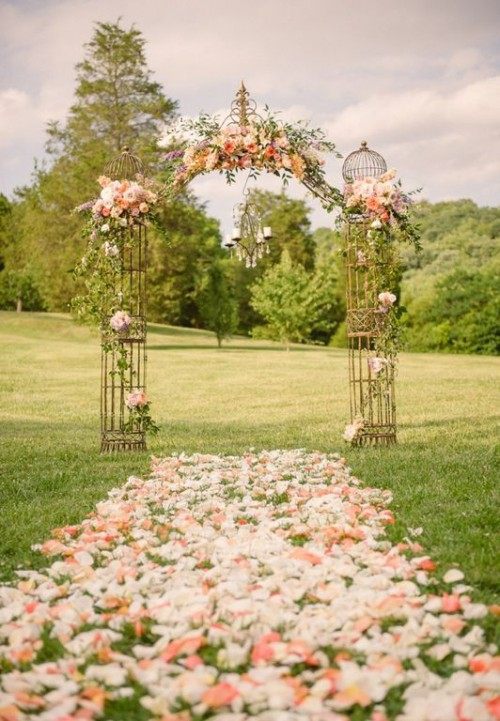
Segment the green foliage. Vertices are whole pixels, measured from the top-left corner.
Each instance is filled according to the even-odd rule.
[[[75,101],[69,112],[68,121],[62,126],[56,122],[50,123],[48,129],[48,151],[59,157],[70,157],[81,161],[90,159],[94,166],[96,156],[101,156],[101,162],[118,153],[127,145],[149,163],[158,161],[155,142],[161,131],[163,124],[172,118],[178,104],[165,96],[160,84],[152,80],[152,72],[148,69],[145,53],[145,39],[135,27],[125,30],[119,20],[115,23],[97,22],[91,41],[85,45],[85,58],[77,64]]]
[[[0,271],[4,269],[6,260],[6,254],[8,251],[8,246],[13,242],[12,231],[12,215],[13,205],[4,194],[0,193]]]
[[[289,253],[285,250],[279,263],[271,267],[252,287],[252,306],[266,320],[266,326],[262,329],[256,329],[255,334],[281,341],[288,348],[291,342],[302,342],[311,338],[314,331],[327,333],[332,330],[333,322],[331,311],[334,304],[331,279],[324,268],[313,274],[307,272],[301,264],[293,264]]]
[[[301,264],[307,270],[312,270],[315,262],[315,241],[311,231],[310,208],[304,200],[290,198],[283,191],[279,194],[261,190],[253,190],[251,194],[251,200],[255,203],[266,224],[272,227],[273,239],[269,246],[270,253],[269,258],[264,258],[261,264],[264,269],[279,261],[284,250],[288,252],[292,262]]]
[[[200,282],[198,297],[198,303],[201,315],[207,328],[215,333],[220,348],[223,340],[230,337],[236,329],[238,321],[237,310],[237,305],[228,280],[227,265],[227,260],[220,259],[213,262]]]
[[[498,332],[497,328],[498,306],[495,296],[498,296],[500,261],[498,239],[500,235],[500,208],[481,208],[468,199],[432,204],[425,202],[418,205],[414,212],[422,234],[422,252],[418,256],[410,249],[403,249],[402,254],[406,268],[401,286],[403,301],[408,311],[408,347],[413,350],[436,350],[472,353],[498,353]]]
[[[498,271],[490,265],[484,270],[465,270],[459,269],[441,278],[435,286],[435,293],[427,296],[426,301],[420,305],[420,315],[413,319],[410,336],[412,344],[420,349],[470,353],[496,354],[500,353],[500,285]]]
[[[201,327],[203,323],[197,298],[200,279],[214,261],[222,256],[218,223],[206,215],[203,207],[191,198],[177,200],[159,208],[159,217],[167,240],[153,233],[149,235],[148,268],[148,317],[151,321],[169,323],[182,326]]]
[[[46,309],[43,299],[40,293],[37,281],[34,275],[27,271],[18,271],[5,269],[0,274],[0,309],[6,310],[13,309],[31,311],[40,311]]]

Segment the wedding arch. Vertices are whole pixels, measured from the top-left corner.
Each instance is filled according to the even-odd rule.
[[[411,200],[395,180],[395,171],[388,171],[384,158],[364,144],[345,159],[342,170],[345,186],[343,192],[326,181],[323,156],[325,152],[339,154],[320,129],[311,129],[307,124],[283,122],[266,109],[262,115],[242,83],[223,122],[202,113],[196,120],[178,121],[171,129],[172,148],[164,155],[166,182],[161,184],[147,177],[143,163],[127,149],[108,163],[98,181],[101,188],[99,197],[77,208],[91,213],[86,229],[88,247],[76,271],[84,280],[88,292],[75,300],[76,311],[82,316],[95,318],[101,330],[101,451],[146,450],[146,433],[157,431],[146,392],[146,366],[147,230],[151,226],[161,227],[157,213],[159,204],[171,201],[197,176],[211,172],[223,173],[228,184],[234,182],[237,173],[244,172],[254,179],[263,171],[278,176],[285,185],[294,177],[330,212],[339,208],[345,255],[350,417],[343,439],[354,444],[388,444],[396,442],[396,417],[394,374],[399,342],[399,307],[397,301],[398,262],[396,240],[419,242],[408,212]],[[272,229],[263,225],[246,191],[241,203],[236,206],[235,227],[222,243],[253,267],[272,237]]]

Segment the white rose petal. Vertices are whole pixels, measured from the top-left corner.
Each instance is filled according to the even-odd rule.
[[[454,583],[460,581],[464,579],[464,574],[458,569],[450,569],[444,574],[443,578],[444,582],[449,584]]]

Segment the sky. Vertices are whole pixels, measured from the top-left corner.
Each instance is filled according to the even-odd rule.
[[[500,204],[500,0],[307,0],[63,0],[0,0],[0,192],[11,195],[13,188],[29,182],[34,160],[44,158],[45,125],[50,119],[64,120],[73,98],[76,63],[83,57],[83,44],[90,39],[95,21],[114,21],[121,16],[124,27],[134,23],[147,39],[147,62],[168,96],[178,100],[181,114],[194,116],[202,111],[224,115],[242,78],[254,99],[293,120],[305,119],[324,129],[344,156],[366,139],[397,170],[407,188],[423,187],[422,196],[433,201],[470,197],[482,206]],[[225,228],[230,225],[231,207],[240,199],[241,187],[228,187],[217,173],[197,179],[192,187]],[[326,165],[328,181],[337,186],[341,183],[341,160],[330,159]],[[314,226],[331,224],[331,218],[309,197]],[[280,190],[276,179],[262,176],[258,187]],[[304,190],[294,185],[290,194],[305,198]]]

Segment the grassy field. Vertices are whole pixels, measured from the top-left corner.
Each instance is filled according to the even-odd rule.
[[[400,430],[398,446],[388,449],[349,449],[340,438],[348,413],[346,358],[343,350],[299,346],[287,353],[275,344],[236,339],[219,351],[210,333],[159,326],[150,328],[149,390],[161,432],[146,454],[100,456],[98,450],[99,402],[99,359],[98,338],[61,315],[0,313],[0,399],[0,573],[9,579],[15,566],[42,562],[29,546],[46,538],[53,527],[82,519],[112,486],[122,484],[128,475],[148,473],[149,454],[162,455],[178,452],[240,453],[246,449],[299,447],[344,453],[355,473],[368,484],[391,489],[394,494],[393,508],[401,528],[424,526],[422,543],[440,565],[459,564],[477,590],[476,598],[492,602],[497,591],[494,582],[499,570],[495,553],[498,525],[494,454],[500,360],[486,357],[412,354],[402,355],[397,389]]]

